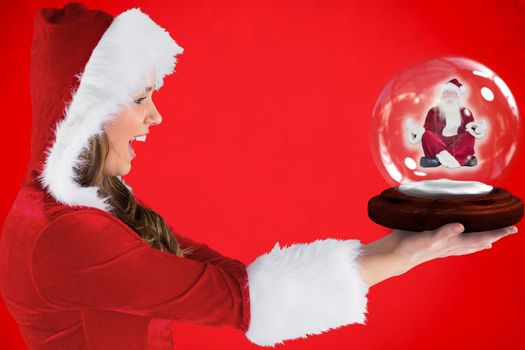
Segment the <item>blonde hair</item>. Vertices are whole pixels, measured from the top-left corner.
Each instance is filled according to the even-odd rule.
[[[161,216],[150,208],[142,205],[137,202],[133,195],[123,182],[117,176],[109,176],[104,173],[104,167],[109,151],[109,144],[107,136],[104,132],[91,138],[89,148],[81,156],[80,166],[76,169],[77,181],[81,186],[97,186],[99,189],[99,194],[106,197],[110,197],[108,201],[113,208],[109,211],[121,220],[140,236],[144,241],[152,247],[161,251],[167,252],[182,257],[191,250],[182,249],[169,227]]]

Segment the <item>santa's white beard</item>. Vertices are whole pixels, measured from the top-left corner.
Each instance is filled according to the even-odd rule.
[[[447,137],[457,135],[458,129],[461,124],[461,107],[460,102],[458,97],[454,101],[450,102],[442,99],[439,104],[439,116],[441,120],[445,120],[445,127],[443,128],[442,135]]]
[[[446,120],[447,125],[451,121],[456,121],[461,119],[461,104],[458,97],[452,103],[442,99],[439,103],[438,108],[439,106],[439,116],[441,120]]]

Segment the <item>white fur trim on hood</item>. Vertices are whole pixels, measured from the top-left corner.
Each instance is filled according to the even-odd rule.
[[[183,53],[183,48],[178,45],[163,28],[158,25],[147,15],[137,8],[128,10],[115,17],[110,25],[104,33],[93,51],[82,73],[77,76],[80,82],[69,105],[65,108],[65,117],[56,124],[54,144],[46,151],[46,160],[43,171],[38,178],[41,183],[57,201],[67,205],[77,205],[93,207],[108,211],[110,207],[106,200],[98,194],[98,187],[82,187],[75,180],[74,169],[80,165],[80,155],[88,147],[90,139],[103,131],[103,125],[112,120],[123,107],[133,102],[133,96],[144,90],[146,79],[153,73],[156,91],[162,86],[164,77],[174,72],[176,62],[175,55]]]
[[[361,243],[357,240],[324,239],[307,244],[296,244],[281,249],[278,242],[271,252],[260,256],[247,267],[250,296],[251,315],[249,328],[245,334],[250,341],[261,346],[271,346],[289,339],[305,338],[309,335],[320,334],[329,330],[353,323],[365,323],[368,287],[361,278],[359,265],[357,259],[361,251]]]

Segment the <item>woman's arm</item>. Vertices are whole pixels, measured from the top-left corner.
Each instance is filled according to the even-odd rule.
[[[121,221],[97,209],[87,209],[64,214],[57,218],[42,231],[34,244],[31,263],[33,286],[50,307],[73,310],[84,308],[108,310],[154,318],[170,319],[212,326],[231,325],[242,330],[250,341],[260,346],[270,345],[314,334],[320,334],[334,328],[353,323],[365,323],[367,285],[360,278],[356,260],[362,245],[358,240],[345,240],[327,239],[281,247],[277,243],[270,252],[260,255],[247,266],[240,261],[225,257],[205,245],[179,235],[182,245],[197,247],[190,258],[177,256],[156,250],[147,244]]]
[[[166,222],[173,236],[174,236],[182,249],[189,248],[189,252],[184,253],[184,257],[190,259],[198,261],[202,263],[209,263],[221,268],[226,272],[235,276],[239,276],[245,273],[246,266],[242,261],[224,255],[212,248],[207,244],[193,240],[187,236],[178,232],[170,223]],[[152,208],[149,204],[140,197],[134,194],[135,202],[150,209]]]
[[[245,331],[249,324],[249,301],[246,271],[241,269],[231,272],[210,263],[184,258],[154,249],[147,244],[121,221],[97,209],[87,209],[64,214],[52,222],[42,231],[34,244],[31,263],[34,286],[43,300],[53,307],[59,309],[93,309],[108,310],[153,318],[169,319],[211,326],[230,325]]]
[[[434,259],[458,255],[464,255],[491,248],[493,243],[503,237],[517,232],[517,228],[514,226],[490,231],[463,233],[464,227],[457,223],[451,223],[433,231],[414,232],[395,230],[390,234],[376,241],[364,245],[359,260],[361,267],[361,275],[364,281],[370,287],[388,278],[400,275],[423,263]]]

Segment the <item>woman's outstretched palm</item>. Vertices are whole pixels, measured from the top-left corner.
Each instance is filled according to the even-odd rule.
[[[502,238],[518,231],[514,226],[489,231],[464,233],[464,226],[458,223],[451,223],[431,231],[416,232],[397,230],[392,231],[389,235],[363,246],[361,261],[364,280],[371,286],[387,278],[402,274],[418,265],[431,260],[451,256],[464,255],[491,248],[493,243]]]

